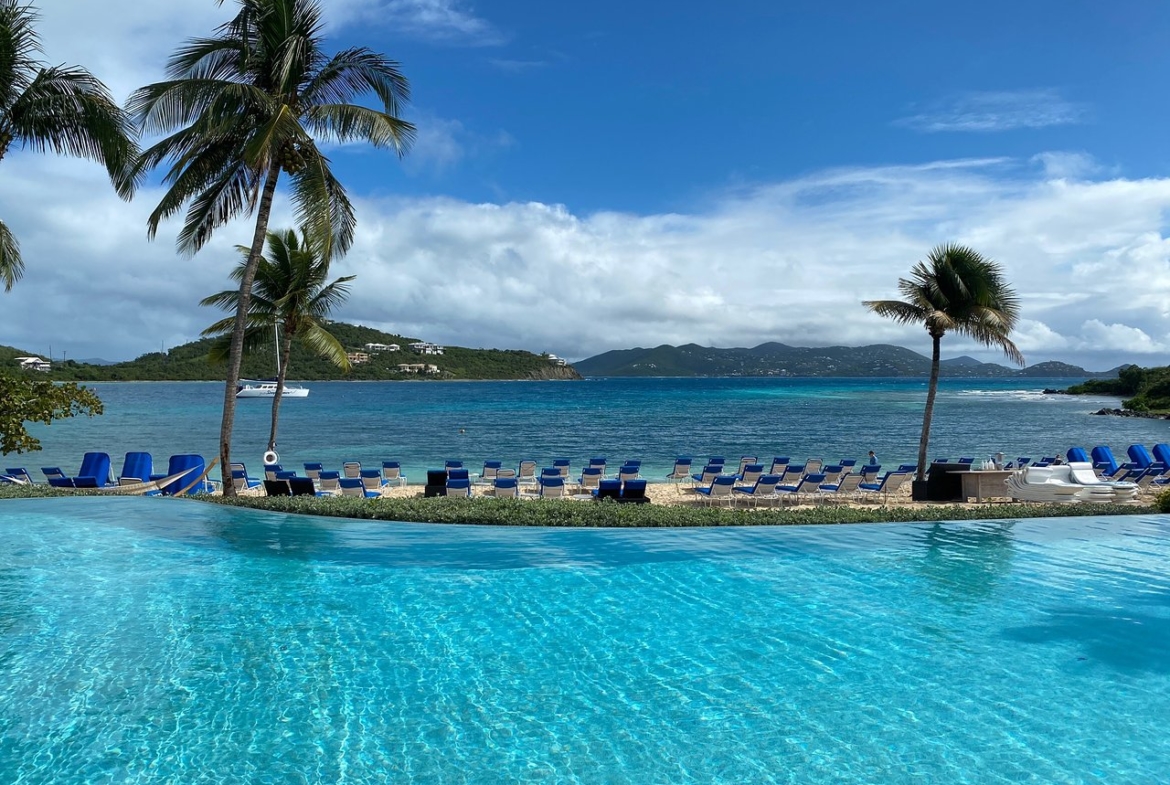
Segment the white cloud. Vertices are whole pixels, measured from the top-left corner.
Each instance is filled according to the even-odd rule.
[[[497,46],[507,42],[507,36],[489,21],[476,14],[470,4],[456,0],[341,0],[332,11],[340,15],[337,20],[345,24],[361,23],[382,26],[401,34],[441,43],[475,46]]]
[[[997,132],[1023,128],[1034,129],[1080,123],[1086,115],[1086,107],[1065,99],[1054,89],[965,93],[928,108],[923,112],[899,119],[896,123],[922,132]]]
[[[1164,215],[1170,207],[1170,179],[1079,181],[1036,179],[1026,161],[1014,167],[997,160],[905,167],[838,169],[715,196],[701,209],[669,214],[575,213],[562,206],[539,203],[473,204],[449,198],[379,200],[354,194],[359,220],[357,243],[336,272],[359,275],[352,298],[337,317],[458,345],[513,347],[580,357],[615,348],[696,342],[727,346],[776,341],[807,345],[896,343],[927,351],[925,332],[896,325],[866,312],[860,300],[897,296],[896,281],[937,241],[968,242],[1001,262],[1021,297],[1024,320],[1016,337],[1032,362],[1056,357],[1103,369],[1128,361],[1159,362],[1170,344],[1170,240],[1163,235]],[[0,343],[45,353],[49,341],[74,356],[128,357],[191,339],[214,317],[197,300],[223,287],[237,258],[231,246],[248,236],[247,221],[220,231],[214,244],[193,259],[179,259],[171,249],[179,222],[166,224],[155,243],[145,241],[145,217],[159,196],[147,191],[127,206],[113,195],[99,166],[20,153],[6,158],[0,186],[0,213],[22,241],[29,273],[3,301]],[[945,352],[996,358],[956,336],[946,337]],[[290,212],[282,201],[272,226],[286,226]]]
[[[431,173],[441,173],[456,167],[467,158],[477,158],[494,154],[513,145],[515,140],[503,130],[487,136],[469,129],[460,121],[438,117],[428,112],[423,112],[412,118],[417,128],[416,138],[408,156],[403,159],[403,165],[408,174]]]

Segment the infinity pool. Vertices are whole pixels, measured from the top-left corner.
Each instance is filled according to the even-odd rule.
[[[0,501],[0,783],[503,783],[1156,783],[1170,773],[1170,517],[1145,517],[938,524],[702,530],[545,530],[393,524],[281,516],[161,498]]]

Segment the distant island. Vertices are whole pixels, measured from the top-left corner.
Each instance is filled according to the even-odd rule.
[[[415,338],[385,333],[368,327],[332,321],[327,327],[348,351],[351,367],[348,374],[293,342],[290,380],[303,381],[334,380],[578,380],[582,378],[573,366],[556,356],[517,350],[477,349],[432,344]],[[30,373],[43,373],[51,379],[65,381],[175,381],[224,380],[225,366],[211,364],[207,359],[212,339],[201,339],[161,352],[148,353],[128,362],[97,364],[71,360],[48,363],[48,371],[30,361],[43,359],[14,347],[0,346],[0,362],[8,369],[24,364]],[[250,379],[270,378],[275,375],[274,349],[254,351],[244,357],[241,376]]]
[[[749,348],[711,348],[692,344],[609,351],[573,364],[584,376],[656,377],[725,377],[730,376],[771,377],[927,377],[930,372],[930,358],[903,347],[883,344],[855,347],[796,347],[772,342]],[[1104,372],[1092,372],[1080,367],[1060,362],[1043,362],[1021,369],[981,361],[965,356],[941,361],[941,376],[975,378],[1018,377],[1078,378],[1091,379],[1116,377],[1119,368]]]

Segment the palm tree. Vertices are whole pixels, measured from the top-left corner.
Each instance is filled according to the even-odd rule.
[[[863,303],[869,310],[903,324],[922,324],[932,339],[932,364],[918,453],[917,481],[925,479],[927,449],[940,368],[940,341],[949,330],[968,337],[986,346],[1000,348],[1010,361],[1023,365],[1024,357],[1009,337],[1018,320],[1019,308],[1016,295],[1004,279],[1000,265],[966,246],[945,244],[934,247],[923,262],[916,264],[909,279],[899,279],[898,288],[905,300],[867,301]]]
[[[226,378],[220,446],[225,493],[233,494],[229,466],[235,399],[253,280],[263,248],[274,195],[282,171],[289,175],[295,218],[314,237],[322,237],[322,251],[328,260],[345,252],[352,243],[355,222],[351,204],[315,140],[362,141],[403,154],[413,138],[415,127],[396,116],[410,89],[396,62],[366,48],[347,48],[327,58],[322,37],[322,12],[318,0],[238,0],[238,15],[218,28],[212,37],[192,39],[180,47],[168,60],[168,80],[141,88],[130,97],[129,109],[147,134],[169,134],[142,154],[133,174],[138,178],[167,161],[164,182],[169,188],[149,218],[148,235],[154,238],[160,222],[187,207],[184,224],[178,235],[178,249],[189,256],[203,247],[216,229],[242,214],[255,214],[255,228],[240,283]],[[365,93],[373,93],[381,110],[351,103]]]
[[[273,401],[268,451],[275,451],[280,404],[291,361],[291,345],[295,339],[318,355],[348,372],[350,366],[344,347],[325,327],[325,318],[348,297],[348,284],[355,276],[341,277],[327,284],[330,262],[317,244],[311,243],[306,233],[300,239],[292,229],[282,232],[269,232],[267,236],[268,255],[261,257],[256,268],[248,309],[248,326],[243,343],[246,351],[269,344],[272,329],[276,328],[280,351],[276,392]],[[210,353],[211,362],[222,362],[229,359],[235,317],[231,316],[218,321],[202,332],[204,336],[218,336],[224,339],[214,344]],[[217,306],[230,311],[236,310],[239,299],[239,290],[230,289],[205,298],[200,305]],[[235,280],[242,280],[246,272],[249,248],[237,246],[244,258],[230,276]]]
[[[34,27],[38,15],[33,7],[15,0],[0,0],[0,160],[15,143],[38,152],[48,151],[95,160],[105,165],[119,194],[126,199],[131,195],[134,183],[127,175],[129,164],[137,153],[133,124],[114,101],[105,85],[83,68],[76,66],[47,66],[36,57],[44,51]],[[22,277],[24,267],[18,242],[8,226],[0,220],[0,277],[7,292]]]

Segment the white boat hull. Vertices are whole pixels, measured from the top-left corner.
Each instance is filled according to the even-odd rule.
[[[270,399],[275,397],[277,385],[273,383],[262,383],[258,384],[245,384],[237,389],[236,399],[249,398],[265,398]],[[285,385],[282,394],[282,398],[306,398],[309,394],[309,388]]]

